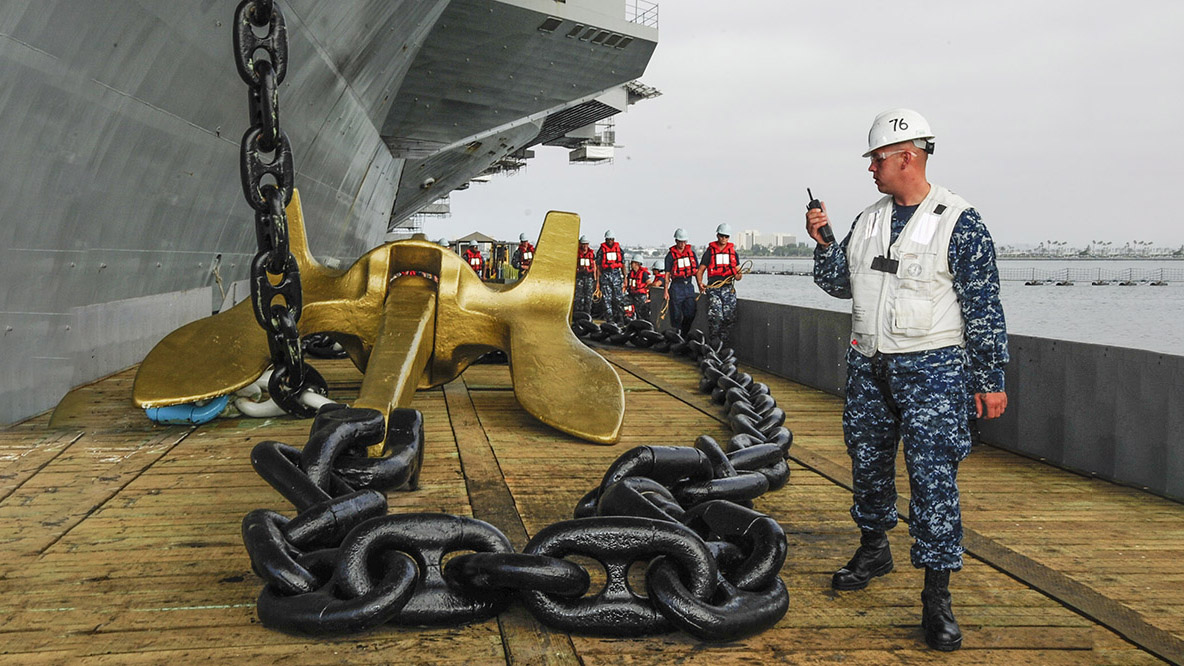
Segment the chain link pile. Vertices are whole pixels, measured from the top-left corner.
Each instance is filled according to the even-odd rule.
[[[303,305],[299,267],[290,251],[288,225],[285,208],[293,196],[295,171],[291,143],[280,127],[278,88],[286,76],[288,58],[286,25],[281,10],[270,0],[245,0],[237,6],[234,22],[234,52],[237,71],[249,88],[248,101],[250,127],[243,135],[240,146],[240,176],[246,201],[255,212],[255,227],[258,250],[251,264],[250,279],[255,318],[267,335],[273,370],[268,387],[270,397],[287,412],[300,417],[311,417],[316,411],[298,399],[308,390],[324,395],[327,391],[325,381],[316,371],[305,363],[297,326]]]
[[[724,448],[708,435],[700,436],[692,446],[641,446],[626,452],[611,465],[599,485],[579,500],[573,518],[543,528],[518,554],[498,528],[478,519],[437,513],[388,514],[384,490],[416,488],[423,454],[423,423],[419,411],[404,409],[391,412],[383,457],[366,458],[366,448],[382,439],[383,417],[378,411],[331,404],[320,409],[303,452],[275,441],[260,442],[251,454],[255,470],[297,508],[294,519],[267,509],[252,510],[243,520],[243,537],[254,571],[266,582],[257,604],[263,625],[290,633],[321,636],[363,632],[385,624],[421,626],[457,625],[491,618],[516,599],[544,624],[566,632],[613,637],[643,636],[679,629],[705,641],[735,641],[771,628],[788,610],[788,593],[778,575],[786,556],[786,536],[777,521],[752,509],[754,499],[787,483],[790,474],[785,459],[793,438],[765,385],[737,370],[732,350],[711,348],[695,330],[687,341],[666,333],[657,344],[641,325],[630,328],[630,339],[695,357],[703,377],[699,387],[729,409],[734,435]],[[604,568],[604,588],[590,595],[591,575],[572,556],[595,559]],[[637,562],[646,562],[644,597],[629,587],[630,568]],[[619,336],[610,325],[597,331]]]

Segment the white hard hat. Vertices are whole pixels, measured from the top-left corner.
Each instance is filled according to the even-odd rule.
[[[519,240],[521,242],[527,242],[528,240],[528,236],[524,233],[520,233]]]
[[[613,231],[610,229],[605,231],[604,236],[605,240],[611,239],[615,239],[615,235]]]
[[[579,243],[581,244],[585,244],[589,243],[589,241],[586,235],[581,235],[579,238]]]
[[[716,234],[731,237],[731,226],[727,223],[722,223],[716,227]]]
[[[642,256],[639,254],[633,254],[635,255],[631,255],[630,259],[631,263],[637,263],[641,264],[643,260],[642,261]]]
[[[663,270],[662,265],[661,267],[661,262],[657,261],[656,261],[652,264],[652,268],[655,270]]]
[[[450,245],[449,241],[445,238],[441,238],[436,242],[441,246],[447,247]]]
[[[674,239],[677,241],[684,241],[688,240],[688,236],[686,230],[683,228],[677,228],[674,233]]]
[[[469,241],[468,242],[468,246],[471,247],[477,247],[478,244],[476,240],[471,240]]]
[[[909,109],[891,109],[877,115],[870,129],[868,139],[868,150],[862,157],[868,157],[879,148],[906,141],[913,141],[916,146],[932,154],[934,147],[933,139],[934,135],[927,120],[917,112]]]

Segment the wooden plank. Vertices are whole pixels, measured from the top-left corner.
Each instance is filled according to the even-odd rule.
[[[35,431],[13,430],[0,433],[0,504],[10,495],[31,477],[40,471],[84,433],[77,431]]]
[[[462,378],[444,385],[444,391],[474,516],[495,526],[505,534],[519,553],[524,548],[529,539],[497,461]],[[509,663],[579,664],[569,638],[563,634],[549,631],[518,604],[498,617]]]
[[[98,509],[184,438],[187,433],[164,432],[160,434],[143,433],[130,437],[126,435],[88,434],[75,440],[0,503],[0,523],[7,526],[0,543],[9,556],[0,560],[0,574],[29,558],[48,551],[73,528]]]

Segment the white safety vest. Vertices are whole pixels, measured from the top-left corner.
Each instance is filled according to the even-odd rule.
[[[887,196],[865,209],[856,220],[847,249],[853,299],[851,344],[862,354],[913,352],[965,344],[964,321],[953,283],[948,257],[950,240],[957,221],[970,204],[944,187],[933,185],[890,248],[893,197]],[[880,256],[899,262],[894,273],[872,269],[873,260]]]

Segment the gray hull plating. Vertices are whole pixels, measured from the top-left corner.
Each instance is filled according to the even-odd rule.
[[[111,0],[8,0],[0,5],[0,141],[0,369],[0,424],[49,408],[71,387],[135,363],[160,336],[221,302],[219,287],[244,278],[255,240],[250,212],[242,198],[237,165],[239,139],[246,128],[246,88],[234,70],[229,27],[237,1]],[[388,227],[533,140],[546,117],[640,76],[656,43],[656,30],[625,22],[617,1],[443,0],[296,0],[283,4],[289,28],[290,69],[281,90],[282,125],[291,137],[313,253],[344,265],[380,242]],[[599,48],[563,34],[576,22],[598,25],[635,37],[628,49]],[[558,31],[538,30],[549,15],[564,20]]]

